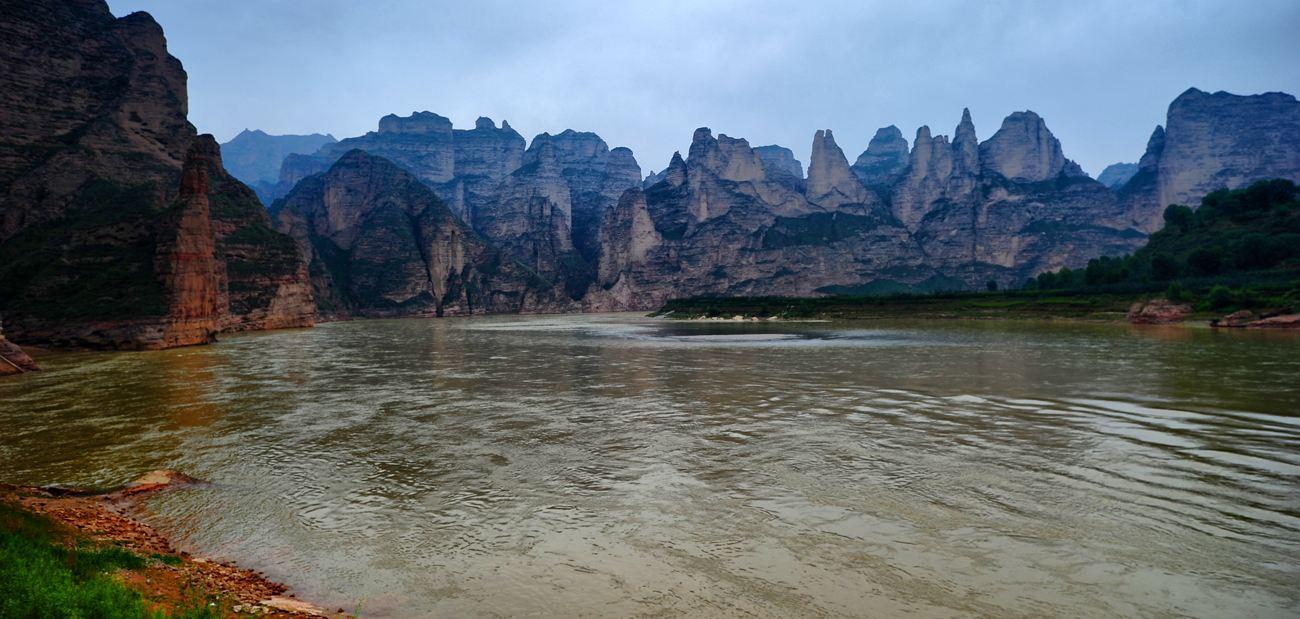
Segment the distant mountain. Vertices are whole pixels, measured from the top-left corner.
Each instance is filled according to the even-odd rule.
[[[302,254],[307,257],[315,295],[321,315],[333,317],[420,315],[461,315],[523,311],[532,308],[555,308],[555,290],[481,237],[455,216],[429,188],[413,175],[383,158],[355,148],[346,153],[325,172],[304,178],[285,198],[276,202],[274,215],[278,229],[294,238]]]
[[[258,191],[259,197],[269,206],[267,199],[274,190],[284,158],[290,154],[312,154],[324,145],[336,142],[335,138],[328,134],[292,135],[271,135],[259,130],[245,129],[231,140],[221,145],[222,160],[232,175]]]
[[[186,74],[180,62],[169,54],[161,27],[143,11],[116,19],[103,1],[31,0],[7,3],[0,24],[0,65],[5,66],[4,93],[0,100],[0,307],[8,334],[20,342],[116,348],[161,348],[210,342],[221,331],[311,325],[315,313],[306,275],[291,239],[271,229],[269,218],[250,190],[224,171],[216,142],[188,123]]]
[[[1111,189],[1117,189],[1127,183],[1138,172],[1138,164],[1134,163],[1116,163],[1108,166],[1098,175],[1097,180],[1102,184]]]
[[[1140,228],[1150,233],[1163,226],[1162,213],[1169,204],[1194,205],[1204,196],[1219,188],[1237,189],[1259,180],[1279,178],[1300,182],[1300,104],[1293,95],[1278,92],[1241,96],[1220,91],[1212,94],[1191,87],[1170,103],[1165,126],[1157,126],[1139,163],[1139,171],[1119,190]]]

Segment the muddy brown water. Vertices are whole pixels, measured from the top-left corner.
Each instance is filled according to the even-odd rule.
[[[214,482],[149,501],[143,517],[195,552],[263,570],[307,599],[373,616],[1098,616],[1295,617],[1300,611],[1300,342],[1296,334],[1029,322],[678,323],[623,315],[362,321],[227,338],[217,345],[158,352],[54,354],[40,360],[48,371],[0,380],[0,480],[18,484],[117,485],[151,469],[172,468]]]

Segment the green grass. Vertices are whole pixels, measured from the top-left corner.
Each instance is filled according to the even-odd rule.
[[[169,615],[150,610],[138,593],[112,577],[119,570],[143,570],[150,560],[117,546],[93,544],[60,527],[51,521],[8,504],[0,503],[0,617],[116,619],[116,618],[217,617],[217,610],[198,600],[190,607]],[[167,563],[179,562],[178,558],[159,555],[156,559]]]

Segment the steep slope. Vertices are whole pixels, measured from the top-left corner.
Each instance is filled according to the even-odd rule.
[[[271,244],[284,238],[265,227],[265,216],[232,209],[216,218],[211,203],[238,204],[253,194],[224,174],[212,136],[198,136],[186,119],[186,76],[179,62],[168,54],[161,28],[144,12],[115,19],[101,0],[4,2],[0,31],[0,61],[6,69],[6,87],[0,90],[0,291],[0,310],[12,335],[26,342],[118,348],[158,348],[207,342],[222,329],[311,324],[310,304],[271,304],[282,286],[230,292],[227,262],[238,254],[252,270],[277,274],[275,264],[291,266],[273,277],[289,289],[306,283],[293,267],[297,258],[264,252],[261,240],[242,244],[223,242],[221,230],[261,230]],[[229,182],[209,182],[218,173]]]
[[[532,272],[506,257],[461,222],[427,186],[392,162],[358,149],[345,154],[326,171],[302,180],[289,195],[276,203],[276,227],[293,237],[303,254],[309,256],[309,270],[321,314],[339,319],[352,316],[455,315],[526,311],[553,307],[555,291],[543,284]]]
[[[1220,188],[1237,189],[1255,181],[1278,177],[1300,182],[1300,103],[1291,95],[1278,92],[1241,96],[1220,91],[1212,94],[1191,87],[1169,105],[1166,124],[1156,128],[1134,176],[1121,190],[1132,217],[1144,231],[1150,232],[1160,228],[1165,207],[1171,204],[1193,205],[1210,192]]]

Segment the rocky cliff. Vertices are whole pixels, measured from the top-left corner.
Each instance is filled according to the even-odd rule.
[[[226,326],[244,322],[242,309],[230,310],[228,245],[220,240],[222,225],[238,231],[256,228],[256,220],[237,213],[217,218],[213,204],[235,202],[253,194],[233,179],[214,188],[210,172],[221,167],[214,140],[198,135],[186,119],[186,76],[179,62],[168,54],[161,28],[144,12],[115,19],[101,0],[5,2],[0,28],[0,61],[6,69],[6,87],[0,90],[0,291],[0,309],[13,336],[29,342],[120,348],[156,348],[205,342]],[[310,324],[310,306],[305,315],[288,311],[292,318],[250,319],[250,327],[279,324]],[[276,289],[240,293],[253,305]],[[258,256],[250,267],[260,272],[275,270]]]
[[[286,198],[277,202],[274,216],[279,229],[294,238],[301,252],[308,257],[311,279],[320,312],[329,317],[420,315],[458,315],[523,311],[555,307],[554,292],[525,267],[519,265],[470,229],[418,178],[388,160],[359,149],[344,154],[328,171],[303,179]]]
[[[879,129],[869,142],[868,147],[857,159],[852,167],[855,174],[869,187],[880,187],[893,185],[907,167],[909,159],[909,146],[898,127],[891,125]]]
[[[311,155],[291,154],[284,159],[273,198],[285,195],[300,179],[326,170],[343,155],[352,150],[361,149],[394,162],[429,186],[457,216],[467,220],[472,219],[472,210],[486,203],[506,176],[521,165],[526,144],[524,138],[504,121],[499,129],[491,119],[479,117],[473,130],[454,130],[451,120],[426,110],[403,117],[391,114],[380,119],[377,131],[325,145]]]
[[[713,135],[708,128],[696,130],[687,159],[675,154],[661,181],[644,190],[637,188],[625,192],[602,226],[598,281],[588,295],[589,308],[603,310],[652,308],[670,298],[703,295],[805,295],[849,290],[887,277],[916,284],[932,276],[919,246],[882,205],[874,204],[854,176],[846,183],[847,161],[826,131],[817,133],[809,176],[809,195],[830,196],[827,205],[816,204],[778,179],[770,179],[759,155],[745,140]],[[845,196],[862,197],[866,201],[852,201]]]
[[[230,174],[256,191],[259,198],[269,205],[273,198],[281,166],[285,157],[291,154],[312,154],[324,145],[337,141],[332,135],[324,134],[296,135],[271,135],[259,130],[246,129],[229,141],[220,145],[224,163]]]
[[[1300,182],[1300,103],[1291,95],[1278,92],[1241,96],[1220,91],[1212,94],[1193,88],[1183,93],[1170,104],[1165,125],[1156,129],[1140,162],[1138,171],[1120,191],[1139,227],[1149,232],[1161,227],[1163,211],[1170,204],[1196,205],[1203,196],[1218,188],[1236,189],[1258,180],[1278,177]]]

